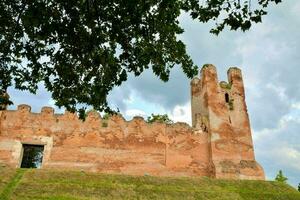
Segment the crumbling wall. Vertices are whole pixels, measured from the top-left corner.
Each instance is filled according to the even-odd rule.
[[[193,129],[188,125],[184,123],[176,123],[172,125],[168,125],[161,123],[156,123],[150,124],[145,122],[143,118],[139,117],[135,117],[130,121],[125,121],[121,116],[115,115],[106,120],[102,119],[98,113],[94,112],[90,112],[85,121],[79,120],[76,114],[66,112],[65,114],[54,114],[53,108],[43,107],[41,113],[32,113],[29,106],[25,105],[19,105],[17,111],[3,111],[1,116],[0,135],[0,161],[19,168],[22,155],[22,144],[38,144],[45,145],[42,168],[57,168],[78,169],[109,173],[116,173],[140,175],[146,174],[164,176],[214,176],[209,173],[208,140],[207,133]]]
[[[29,105],[19,105],[17,111],[0,111],[0,162],[16,167],[20,167],[23,149],[21,144],[33,144],[44,145],[43,168],[59,168],[78,169],[109,173],[117,173],[139,175],[147,174],[161,176],[207,176],[219,178],[242,179],[264,179],[264,173],[262,168],[255,160],[249,117],[247,111],[243,81],[241,71],[236,68],[229,68],[228,73],[228,82],[219,82],[216,69],[213,65],[205,65],[201,70],[201,76],[194,78],[191,82],[192,127],[184,123],[177,123],[170,125],[159,123],[150,124],[145,122],[143,118],[137,116],[130,121],[125,121],[121,116],[115,115],[108,119],[102,119],[97,112],[90,112],[85,121],[79,120],[76,114],[67,112],[63,114],[54,114],[54,110],[49,107],[42,108],[41,113],[32,113]]]
[[[264,173],[262,168],[255,160],[249,119],[246,106],[244,88],[241,71],[237,68],[230,68],[228,71],[228,82],[219,82],[216,69],[213,65],[205,65],[201,71],[201,77],[193,80],[192,85],[193,91],[197,91],[197,93],[192,93],[192,98],[196,99],[199,95],[201,100],[196,103],[192,101],[192,107],[202,108],[193,113],[193,127],[196,127],[203,123],[203,118],[207,122],[206,126],[209,132],[211,155],[211,162],[214,168],[216,178],[250,179],[264,179]]]

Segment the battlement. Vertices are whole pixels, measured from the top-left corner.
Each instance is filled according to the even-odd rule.
[[[233,86],[243,85],[243,82],[241,69],[240,69],[236,67],[230,67],[227,71],[227,82],[225,81],[219,81],[216,67],[214,65],[210,64],[207,64],[203,66],[200,71],[200,78],[196,77],[192,79],[191,84],[195,84],[196,80],[201,80],[202,87],[203,86],[206,84],[211,84],[215,83],[215,84],[219,83],[219,84],[222,88],[230,90],[232,87]]]
[[[201,68],[200,72],[200,76],[192,79],[191,84],[191,90],[192,112],[192,126],[196,128],[197,124],[202,122],[197,122],[198,116],[207,116],[208,112],[207,107],[215,101],[208,101],[208,94],[216,97],[219,96],[219,98],[216,98],[221,105],[219,107],[227,107],[228,111],[233,113],[236,102],[240,104],[245,101],[244,86],[243,82],[242,73],[240,69],[236,67],[232,67],[228,69],[227,74],[227,81],[219,81],[216,67],[211,64],[206,64]]]
[[[163,176],[214,176],[210,171],[208,152],[208,134],[198,130],[194,129],[185,123],[179,122],[172,124],[168,124],[156,122],[152,123],[148,123],[141,117],[137,116],[128,122],[120,115],[112,115],[108,119],[101,117],[99,113],[94,111],[89,112],[84,122],[80,120],[76,113],[66,112],[62,114],[55,114],[53,108],[49,107],[43,107],[40,113],[32,113],[30,106],[22,104],[17,107],[17,110],[10,110],[0,111],[0,161],[15,167],[19,167],[21,162],[23,145],[28,144],[44,146],[44,156],[42,164],[42,168],[66,168],[115,173],[120,173],[139,175],[149,174]]]
[[[4,163],[14,167],[20,167],[23,160],[23,154],[28,146],[43,148],[41,164],[41,168],[57,168],[76,169],[109,173],[117,173],[137,175],[147,174],[161,176],[206,176],[218,178],[243,179],[264,179],[264,171],[255,160],[249,119],[246,107],[242,74],[240,69],[231,67],[228,71],[228,80],[219,82],[216,67],[209,64],[203,66],[200,72],[200,76],[191,80],[191,92],[192,126],[181,122],[170,124],[156,122],[148,123],[141,117],[137,116],[127,121],[120,115],[113,115],[108,118],[102,117],[98,112],[92,111],[88,113],[84,121],[79,119],[77,114],[68,112],[61,114],[55,113],[52,107],[42,107],[40,113],[33,113],[30,106],[23,104],[18,106],[16,110],[8,110],[0,111],[0,164]]]
[[[227,72],[228,81],[219,81],[216,67],[210,64],[205,64],[200,71],[200,77],[194,78],[191,82],[191,90],[192,124],[193,127],[202,127],[202,129],[208,132],[210,136],[211,154],[211,160],[215,167],[217,177],[224,178],[232,176],[241,173],[243,174],[236,164],[242,160],[247,161],[244,163],[250,163],[255,161],[250,124],[245,99],[244,86],[241,69],[234,67],[229,68]],[[263,172],[260,166],[257,168],[261,176],[263,176]]]
[[[81,124],[88,124],[93,125],[91,124],[99,123],[99,127],[108,128],[111,126],[121,125],[125,124],[128,126],[139,123],[144,125],[151,129],[151,127],[165,127],[174,128],[178,127],[186,129],[193,129],[190,125],[184,122],[177,122],[169,124],[162,122],[158,122],[148,123],[143,117],[139,116],[134,116],[131,120],[127,121],[121,114],[116,114],[112,115],[107,119],[102,117],[99,112],[93,110],[88,112],[86,117],[84,121],[79,118],[77,113],[73,113],[66,111],[61,114],[54,113],[54,108],[46,106],[41,108],[41,112],[37,113],[31,112],[31,106],[25,104],[21,104],[17,106],[17,110],[9,110],[1,111],[5,117],[5,118],[9,117],[15,119],[21,117],[23,121],[25,116],[29,119],[34,120],[46,119],[49,120],[49,118],[54,118],[53,122],[57,123],[62,119],[66,120],[70,120],[70,123],[75,121]]]

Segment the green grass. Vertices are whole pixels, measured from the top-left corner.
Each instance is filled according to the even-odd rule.
[[[126,199],[171,199],[228,200],[300,200],[300,193],[288,185],[269,181],[247,181],[219,180],[207,178],[169,178],[146,176],[137,177],[122,175],[111,175],[95,173],[87,173],[76,171],[35,170],[17,170],[8,182],[6,180],[6,186],[2,187],[2,191],[7,191],[5,199],[22,200],[31,200],[35,199],[42,200],[65,200]],[[7,173],[11,168],[10,169],[0,170],[0,177]],[[5,200],[4,198],[0,196],[0,200]]]
[[[3,166],[2,167],[0,163],[0,194],[2,194],[4,189],[6,186],[14,176],[16,172],[16,170],[15,169],[7,168]]]
[[[18,184],[22,178],[22,177],[25,172],[25,170],[23,169],[18,169],[7,183],[8,184],[5,184],[0,194],[0,199],[3,200],[9,200],[11,195],[14,191]]]

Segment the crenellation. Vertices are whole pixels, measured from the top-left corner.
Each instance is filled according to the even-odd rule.
[[[212,64],[204,64],[200,71],[201,75],[204,71],[210,70],[208,71],[215,73],[213,74],[217,74],[217,70],[215,66]]]
[[[202,89],[206,87],[210,88],[210,90],[214,90],[214,92],[217,88],[218,82],[218,78],[217,71],[215,66],[211,64],[206,64],[208,65],[204,65],[200,72],[200,77]]]
[[[242,73],[241,69],[240,69],[236,67],[230,67],[227,72],[228,79],[229,83],[233,84],[233,83],[237,82],[241,82],[242,80]]]
[[[102,121],[101,115],[96,111],[92,111],[88,112],[88,113],[85,120],[86,123],[98,122],[100,124]]]
[[[233,89],[233,93],[237,93],[235,94],[242,96],[244,98],[244,85],[242,75],[242,73],[240,69],[235,67],[231,67],[228,71],[227,74],[229,83],[231,84]],[[242,100],[244,101],[244,99]]]
[[[206,128],[210,136],[211,160],[214,167],[215,177],[220,178],[236,178],[247,177],[251,179],[264,179],[264,173],[262,169],[255,160],[252,141],[250,124],[245,101],[244,88],[241,70],[237,68],[230,68],[228,71],[228,82],[223,81],[219,82],[217,75],[216,68],[211,65],[205,65],[201,71],[201,77],[202,83],[206,86],[202,86],[201,93],[205,93],[202,98],[192,96],[192,104],[198,108],[194,114],[192,111],[192,117],[197,118],[196,123],[193,120],[193,127],[198,127]],[[241,170],[239,163],[242,161],[255,163],[256,168],[249,168]],[[207,116],[208,125],[203,124],[203,116]],[[207,109],[198,109],[202,107]]]
[[[148,174],[158,176],[205,176],[219,178],[242,179],[264,179],[264,172],[260,165],[255,161],[250,124],[245,101],[244,88],[241,70],[237,68],[229,68],[228,73],[228,82],[223,81],[219,82],[216,67],[208,63],[200,70],[200,77],[196,77],[191,80],[191,96],[192,126],[186,123],[180,122],[169,124],[159,122],[147,123],[143,117],[137,116],[127,122],[120,113],[107,117],[101,117],[100,113],[92,110],[88,112],[85,121],[79,119],[77,114],[66,111],[62,114],[54,113],[54,109],[50,107],[43,107],[40,113],[32,113],[30,106],[22,104],[15,111],[11,110],[0,111],[0,162],[19,168],[22,158],[23,144],[40,145],[44,146],[42,168],[52,168],[75,169],[94,171],[106,173],[117,173],[137,175]]]
[[[24,104],[20,104],[19,106],[18,104],[17,110],[22,113],[30,113],[31,111],[31,106]]]
[[[54,108],[50,107],[42,107],[41,112],[41,114],[46,115],[52,115],[53,117],[54,113]]]

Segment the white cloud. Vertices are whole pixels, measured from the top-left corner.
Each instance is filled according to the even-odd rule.
[[[126,110],[125,115],[132,118],[132,117],[137,116],[139,116],[146,117],[147,115],[144,111],[136,109],[128,109],[130,110]]]
[[[186,43],[187,49],[195,63],[200,66],[206,63],[212,63],[216,65],[221,80],[226,79],[226,71],[229,66],[241,66],[243,72],[247,98],[246,98],[253,131],[253,135],[257,159],[262,164],[268,177],[273,178],[279,169],[283,169],[287,174],[294,185],[300,181],[300,169],[296,166],[300,166],[299,156],[300,148],[299,144],[300,138],[300,85],[299,78],[300,70],[299,66],[300,60],[299,54],[300,50],[300,1],[286,1],[269,9],[268,15],[263,18],[263,23],[255,25],[247,33],[224,31],[218,37],[208,33],[213,24],[203,24],[193,21],[186,15],[181,15],[180,20],[185,32],[180,38]],[[189,79],[185,76],[180,68],[174,68],[171,73],[170,82],[164,83],[160,80],[149,70],[144,73],[139,77],[130,76],[127,82],[113,90],[109,96],[109,103],[114,108],[120,108],[121,113],[125,114],[128,118],[137,115],[145,117],[152,113],[159,114],[168,114],[172,120],[191,123]],[[13,90],[9,91],[15,104],[26,103],[32,105],[34,110],[39,112],[41,107],[45,105],[54,105],[50,95],[42,88],[37,95],[30,95],[26,93]]]
[[[288,98],[285,92],[286,91],[285,88],[279,85],[276,85],[272,83],[267,83],[266,88],[270,89],[276,92],[279,98],[283,101],[288,101]]]
[[[300,178],[300,145],[298,141],[300,141],[299,129],[300,125],[300,121],[291,112],[281,118],[276,128],[266,128],[259,131],[254,131],[253,136],[255,147],[255,152],[257,159],[264,167],[266,175],[268,179],[273,179],[278,171],[278,170],[282,169],[284,173],[289,179],[290,183],[292,183],[295,187]]]
[[[189,102],[184,105],[176,105],[172,111],[168,113],[169,117],[175,122],[185,122],[191,125],[191,107],[190,102]]]
[[[296,4],[292,7],[291,12],[292,12],[296,15],[300,16],[300,2],[298,1],[293,3]]]
[[[300,102],[296,102],[291,104],[291,108],[295,109],[299,109],[300,111]]]

